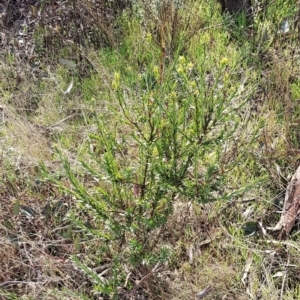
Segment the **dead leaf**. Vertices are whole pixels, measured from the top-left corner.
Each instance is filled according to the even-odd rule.
[[[70,93],[71,90],[73,86],[73,77],[67,89],[64,93],[65,94]]]

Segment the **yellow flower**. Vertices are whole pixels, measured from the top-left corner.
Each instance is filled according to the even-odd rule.
[[[182,74],[180,75],[184,74],[184,69],[182,65],[180,65],[176,67],[176,71],[180,74]]]
[[[223,81],[226,82],[227,82],[227,81],[229,78],[229,74],[226,72],[225,72],[223,77]]]
[[[112,88],[116,90],[120,87],[120,74],[119,72],[115,72],[114,74],[114,78],[112,82]]]
[[[177,97],[176,91],[172,91],[169,95],[170,99],[176,99]]]
[[[192,70],[194,66],[192,62],[190,62],[187,64],[187,68],[190,72]]]
[[[179,56],[179,63],[181,64],[185,64],[186,60],[184,56]]]
[[[190,93],[191,93],[197,96],[199,95],[199,92],[196,81],[190,81],[188,82],[188,86]]]
[[[146,39],[147,43],[151,43],[152,39],[152,35],[149,31],[146,36]]]
[[[194,89],[195,87],[196,89],[197,85],[196,81],[189,81],[189,83],[188,83],[190,88]]]
[[[236,93],[236,88],[234,87],[230,87],[229,92],[231,94]]]
[[[159,154],[157,147],[154,147],[154,148],[152,152],[153,157],[157,157]]]
[[[155,80],[158,82],[159,82],[160,78],[159,67],[158,66],[154,66],[153,68],[153,72]]]
[[[227,65],[229,60],[228,59],[227,57],[223,57],[220,62],[220,66],[223,67]]]

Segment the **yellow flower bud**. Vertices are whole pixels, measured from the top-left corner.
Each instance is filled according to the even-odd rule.
[[[223,67],[227,65],[229,60],[228,59],[227,57],[223,57],[220,62],[220,66]]]
[[[116,90],[120,87],[120,74],[119,72],[115,72],[114,74],[114,78],[112,82],[112,88]]]

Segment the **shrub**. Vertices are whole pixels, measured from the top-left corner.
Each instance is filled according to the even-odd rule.
[[[124,283],[126,276],[125,271],[143,267],[149,270],[157,265],[166,264],[172,260],[172,249],[163,242],[164,227],[172,215],[176,201],[188,201],[192,203],[206,203],[221,199],[229,199],[231,191],[226,186],[227,170],[232,167],[230,159],[225,163],[220,161],[225,152],[224,143],[233,138],[237,131],[240,118],[237,113],[247,100],[247,92],[241,94],[240,85],[232,86],[224,74],[225,69],[229,71],[228,58],[223,58],[208,75],[201,65],[193,63],[181,55],[167,71],[161,83],[158,65],[149,68],[135,80],[129,81],[126,86],[121,72],[116,72],[111,84],[111,105],[105,114],[97,116],[97,129],[90,137],[91,149],[88,160],[81,161],[84,176],[79,177],[67,158],[63,158],[65,173],[70,183],[70,187],[57,182],[66,192],[74,196],[81,210],[94,217],[95,223],[91,233],[99,238],[102,244],[101,257],[111,257],[114,264],[113,270],[118,270],[117,274],[112,272],[105,284],[97,282],[95,289],[105,294],[113,294],[118,286]],[[84,183],[83,177],[93,178],[95,185],[87,187]],[[78,225],[88,230],[83,224],[78,213],[75,213]],[[243,186],[240,191],[234,191],[235,194],[245,191]]]

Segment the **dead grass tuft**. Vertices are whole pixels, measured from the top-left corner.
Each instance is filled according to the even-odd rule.
[[[48,140],[43,132],[26,118],[16,113],[12,107],[8,106],[2,106],[3,114],[3,124],[1,130],[2,134],[3,156],[7,159],[5,152],[9,149],[13,150],[13,156],[16,157],[21,156],[22,163],[26,165],[38,164],[41,160],[46,159],[46,160],[50,159],[51,153]],[[10,159],[12,158],[10,153]]]

